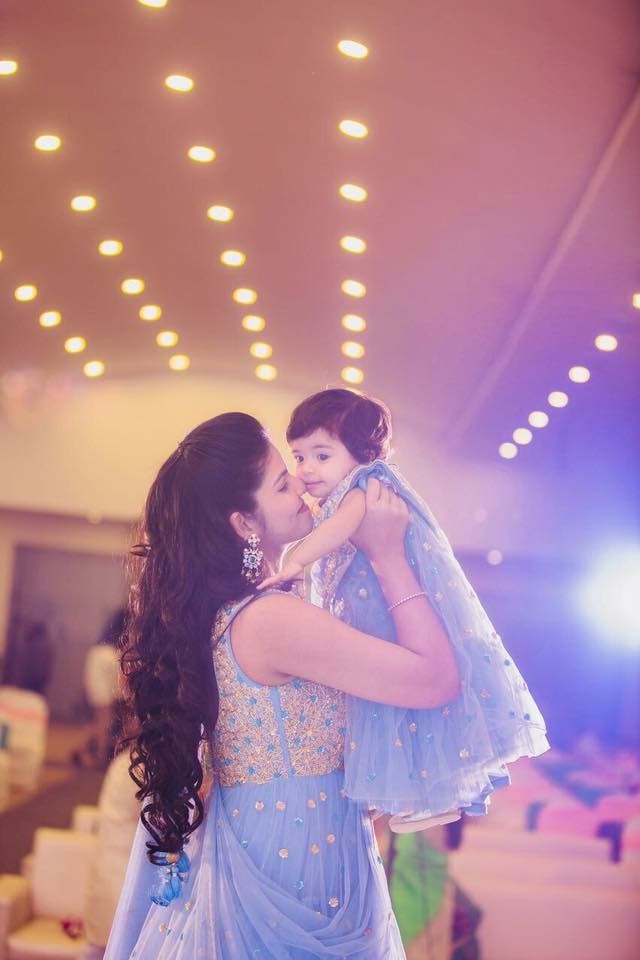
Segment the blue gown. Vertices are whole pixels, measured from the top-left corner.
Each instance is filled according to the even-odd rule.
[[[390,813],[412,811],[434,816],[459,808],[470,814],[484,814],[491,791],[510,782],[506,764],[522,757],[535,757],[549,748],[543,718],[524,681],[455,558],[449,542],[424,501],[394,467],[380,460],[355,468],[322,503],[315,517],[316,525],[333,514],[348,491],[357,486],[365,490],[368,476],[389,484],[408,503],[410,518],[405,538],[405,554],[421,586],[442,621],[454,649],[461,678],[460,694],[454,701],[437,709],[404,709],[346,696],[345,794]],[[394,624],[376,577],[363,553],[347,542],[312,565],[312,600],[363,632],[396,643]]]
[[[214,631],[214,665],[220,696],[220,711],[211,750],[213,779],[204,821],[185,846],[192,865],[179,896],[165,907],[150,903],[148,891],[157,881],[158,868],[148,864],[145,853],[146,830],[139,824],[104,960],[310,960],[314,958],[357,958],[361,960],[404,960],[405,956],[371,822],[365,806],[346,797],[343,787],[344,695],[339,691],[299,678],[277,686],[260,685],[246,676],[236,662],[230,640],[230,626],[235,615],[251,598],[222,610]]]

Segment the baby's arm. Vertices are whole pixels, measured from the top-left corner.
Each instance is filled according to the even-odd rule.
[[[266,579],[259,585],[259,589],[297,578],[305,567],[338,548],[356,532],[365,514],[365,494],[360,488],[354,488],[347,493],[333,515],[320,523],[292,552],[289,559],[277,575]]]
[[[320,523],[301,543],[295,550],[292,558],[303,567],[314,562],[323,556],[335,550],[352,537],[358,528],[365,514],[365,496],[363,491],[357,487],[347,493],[333,515]]]

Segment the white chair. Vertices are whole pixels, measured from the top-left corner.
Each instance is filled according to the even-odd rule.
[[[71,822],[71,829],[75,831],[94,834],[97,832],[99,820],[99,809],[97,805],[80,804],[73,807]]]
[[[6,723],[9,727],[7,749],[10,761],[8,774],[10,786],[30,790],[36,789],[45,754],[48,722],[48,707],[45,698],[34,692],[10,686],[0,686],[0,723]]]
[[[0,876],[0,960],[78,960],[86,946],[86,939],[83,935],[73,940],[62,930],[60,920],[65,916],[84,918],[88,879],[95,853],[96,837],[90,833],[39,827],[35,832],[33,853],[28,880],[25,876],[7,875]]]

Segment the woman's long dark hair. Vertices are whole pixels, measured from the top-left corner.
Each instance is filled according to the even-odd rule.
[[[131,746],[130,773],[139,788],[136,796],[142,802],[141,819],[153,839],[146,844],[153,863],[160,852],[177,853],[203,819],[203,804],[199,792],[204,778],[198,750],[202,741],[210,741],[218,717],[218,692],[211,656],[211,628],[222,603],[241,598],[251,590],[242,577],[243,542],[228,522],[233,511],[254,512],[256,491],[260,484],[269,444],[261,425],[251,415],[227,412],[196,427],[163,464],[150,489],[141,526],[140,542],[132,549],[131,566],[132,580],[122,660],[134,730],[126,740]]]

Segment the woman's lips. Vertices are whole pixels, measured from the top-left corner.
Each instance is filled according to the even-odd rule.
[[[306,511],[308,512],[309,508],[307,504],[303,501],[298,511],[297,510],[298,514],[302,513]]]

